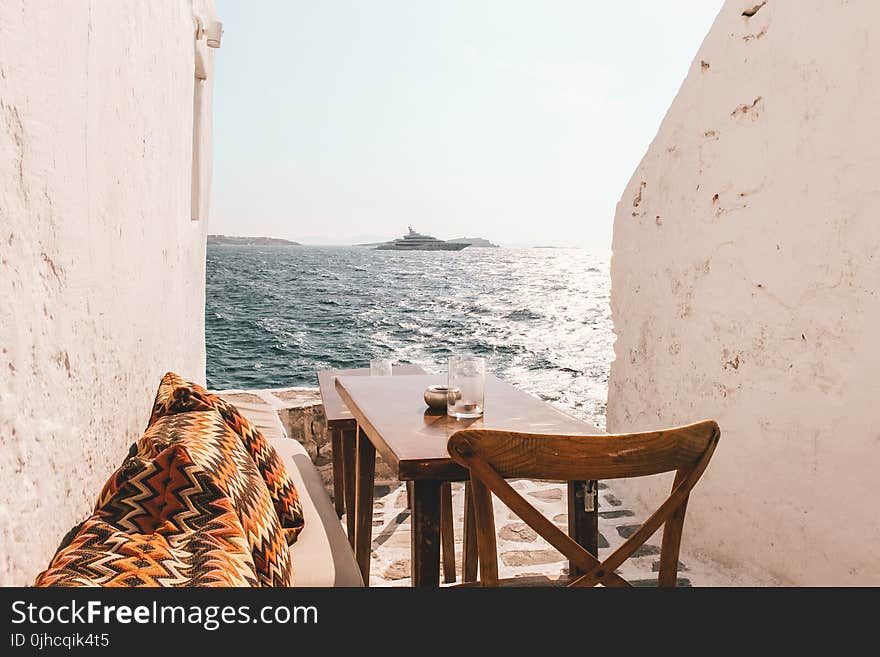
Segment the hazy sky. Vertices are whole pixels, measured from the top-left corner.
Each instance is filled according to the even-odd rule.
[[[395,0],[248,0],[217,0],[225,32],[217,56],[214,107],[215,158],[210,232],[274,236],[314,243],[339,243],[395,238],[410,225],[441,238],[481,236],[504,243],[574,244],[609,248],[615,204],[662,120],[723,0]]]

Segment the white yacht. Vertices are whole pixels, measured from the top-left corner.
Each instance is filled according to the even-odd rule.
[[[381,244],[376,247],[377,250],[422,250],[431,251],[436,250],[453,251],[457,251],[471,245],[468,243],[457,243],[440,240],[432,236],[417,233],[410,225],[408,233],[401,238]]]

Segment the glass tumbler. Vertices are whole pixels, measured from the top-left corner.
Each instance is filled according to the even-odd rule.
[[[392,363],[391,359],[383,358],[370,359],[370,376],[392,376]]]
[[[448,371],[447,414],[457,418],[477,418],[483,416],[484,406],[485,380],[485,361],[484,357],[468,356],[454,356],[449,358]]]

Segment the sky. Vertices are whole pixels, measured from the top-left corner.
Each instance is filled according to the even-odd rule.
[[[532,244],[610,248],[615,206],[639,161],[643,157],[721,5],[723,0],[321,0],[216,0],[224,35],[216,60],[214,96],[214,163],[210,232],[232,235],[281,237],[309,244],[343,244],[391,239],[405,233],[408,226],[440,238],[484,237],[507,246]]]

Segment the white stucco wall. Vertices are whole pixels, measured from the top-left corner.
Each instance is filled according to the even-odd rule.
[[[741,15],[757,1],[728,0],[703,44],[656,137],[623,194],[615,215],[612,269],[612,310],[617,340],[608,398],[608,430],[621,432],[716,418],[723,436],[710,468],[693,494],[684,536],[684,549],[698,549],[748,575],[745,581],[822,585],[880,584],[880,513],[877,508],[880,461],[880,376],[880,34],[880,3],[870,0],[769,0],[751,18]],[[649,503],[668,493],[668,486],[638,482],[626,491]]]
[[[160,375],[170,369],[197,380],[204,379],[204,273],[206,221],[191,221],[195,13],[213,13],[213,2],[181,0],[148,3],[138,0],[42,2],[7,0],[0,4],[0,584],[28,584],[47,564],[65,531],[89,513],[100,487],[144,428]]]

